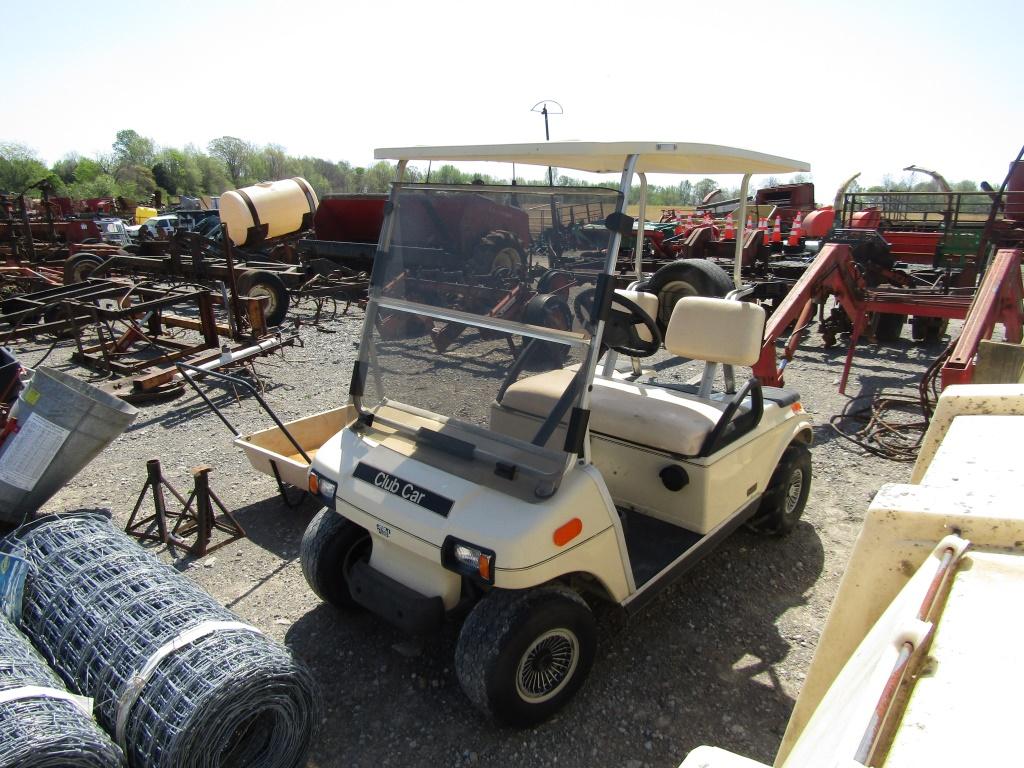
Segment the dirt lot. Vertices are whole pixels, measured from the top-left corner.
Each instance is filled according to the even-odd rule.
[[[233,611],[287,645],[312,668],[324,691],[325,717],[310,760],[310,766],[521,765],[672,767],[698,744],[714,744],[769,763],[773,759],[869,501],[882,483],[906,481],[911,466],[876,458],[835,435],[828,422],[849,400],[836,392],[844,349],[824,349],[813,332],[787,373],[787,385],[799,390],[816,423],[811,496],[803,521],[789,537],[767,540],[741,530],[636,619],[625,622],[612,610],[598,611],[599,649],[593,672],[577,698],[554,720],[525,732],[495,728],[475,712],[459,688],[452,662],[458,627],[449,625],[441,635],[420,646],[367,614],[342,614],[319,601],[304,583],[298,560],[301,532],[318,507],[310,502],[291,510],[280,502],[273,479],[253,471],[222,425],[195,396],[143,407],[133,426],[48,504],[49,511],[108,506],[123,525],[145,480],[145,460],[160,457],[166,474],[179,489],[191,487],[190,466],[212,464],[211,486],[244,525],[249,538],[228,545],[199,561],[177,560],[179,567]],[[267,398],[283,419],[294,419],[344,402],[362,314],[354,310],[319,329],[306,327],[300,333],[305,345],[259,363]],[[864,346],[855,362],[848,393],[857,396],[884,389],[911,389],[940,348],[919,346],[908,339],[886,347]],[[219,390],[217,401],[243,432],[270,425],[252,402]],[[25,364],[33,365],[48,345],[40,341],[15,348]],[[68,370],[69,347],[60,347],[47,363]]]

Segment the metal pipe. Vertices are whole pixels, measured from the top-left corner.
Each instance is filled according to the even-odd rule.
[[[238,291],[236,278],[234,269],[233,250],[233,244],[230,238],[226,224],[221,225],[223,244],[223,248],[226,261],[227,280],[231,293],[231,306],[227,307],[228,311],[234,315],[235,321],[235,328],[240,331],[242,324],[242,318],[238,300]]]
[[[228,420],[219,409],[199,387],[194,379],[187,374],[188,370],[203,373],[247,390],[265,410],[283,434],[308,464],[312,464],[312,460],[303,448],[292,435],[285,425],[265,401],[254,386],[242,379],[212,370],[205,370],[183,362],[177,362],[176,366],[183,377],[237,438],[241,434]]]

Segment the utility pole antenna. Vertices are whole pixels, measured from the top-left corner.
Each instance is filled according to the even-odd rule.
[[[542,100],[534,105],[530,110],[534,112],[539,112],[543,115],[545,131],[545,140],[550,141],[549,125],[548,118],[548,114],[564,114],[564,110],[561,104],[553,100]],[[553,170],[549,165],[548,169],[549,181],[549,186],[554,186],[553,179]],[[549,109],[548,105],[552,105],[553,109]]]

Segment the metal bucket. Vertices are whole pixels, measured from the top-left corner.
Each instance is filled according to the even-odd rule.
[[[0,448],[0,521],[17,524],[28,518],[85,466],[132,422],[138,411],[133,406],[67,374],[52,369],[40,367],[36,369],[30,383],[21,393],[11,412],[11,418],[16,420],[17,432],[9,436]]]

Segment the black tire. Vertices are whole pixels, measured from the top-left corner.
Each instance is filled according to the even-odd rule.
[[[561,291],[568,292],[569,287],[576,284],[575,278],[568,272],[552,269],[548,269],[539,279],[537,283],[536,289],[538,293],[555,293]]]
[[[560,585],[548,585],[525,591],[494,590],[476,605],[465,621],[458,639],[455,662],[457,676],[465,693],[473,703],[498,723],[518,727],[525,727],[545,720],[566,704],[583,683],[592,665],[596,649],[596,628],[593,616],[585,601],[574,591]]]
[[[747,524],[748,528],[757,533],[765,535],[779,536],[789,533],[800,519],[809,494],[811,482],[811,455],[807,446],[801,443],[792,443],[784,452],[769,482],[768,487],[763,495],[757,512]]]
[[[656,320],[663,335],[666,330],[676,302],[684,296],[723,297],[734,288],[733,281],[723,269],[713,262],[703,259],[681,259],[667,264],[656,271],[646,284],[645,291],[656,294],[659,300],[658,316]]]
[[[79,252],[65,259],[63,270],[63,283],[67,285],[84,282],[88,277],[106,259],[96,254],[85,252]]]
[[[513,233],[502,230],[495,230],[484,236],[474,247],[468,266],[471,273],[477,275],[490,275],[503,270],[514,277],[523,274],[525,262],[525,251],[518,237]]]
[[[269,301],[266,308],[265,317],[268,326],[277,326],[284,322],[289,306],[289,295],[286,287],[280,277],[272,272],[264,270],[247,270],[237,277],[236,282],[237,291],[242,295],[249,296],[267,297]]]
[[[372,545],[369,535],[366,530],[344,518],[332,509],[323,508],[309,523],[303,535],[300,548],[300,562],[303,574],[311,589],[324,601],[338,608],[349,609],[358,607],[349,590],[347,574],[352,564],[357,560],[368,556]]]
[[[43,313],[43,321],[47,323],[52,323],[70,320],[72,314],[67,305],[62,302],[49,306]],[[49,335],[56,339],[65,339],[74,338],[75,334],[74,329],[70,327],[62,331],[50,331]]]
[[[922,341],[928,344],[936,343],[941,340],[947,329],[948,325],[948,318],[914,316],[911,321],[912,337],[915,341]]]
[[[567,302],[560,294],[548,294],[538,293],[529,301],[524,309],[522,321],[534,325],[561,330],[571,330],[573,326],[573,314]],[[545,342],[534,340],[534,348],[524,366],[530,370],[545,370],[561,367],[569,351],[569,346],[555,342]],[[524,343],[531,343],[529,339],[524,339]]]
[[[907,315],[903,314],[883,313],[876,313],[872,320],[874,327],[874,335],[877,341],[887,343],[895,342],[901,338],[903,327],[907,321]]]

